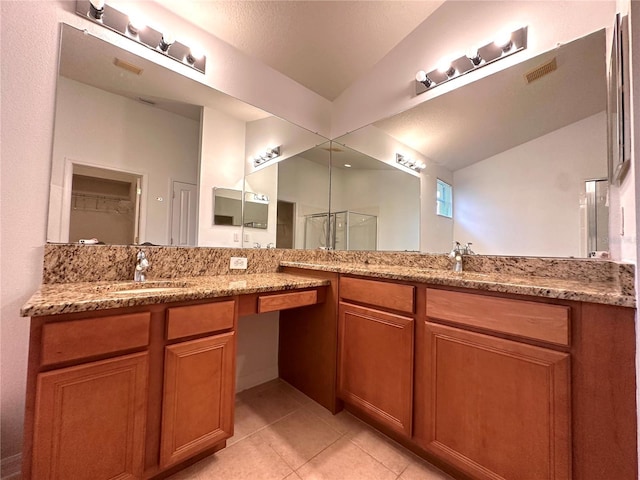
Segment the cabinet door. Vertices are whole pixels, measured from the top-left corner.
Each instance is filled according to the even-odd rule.
[[[160,466],[163,468],[180,462],[207,448],[217,444],[233,435],[235,336],[232,332],[167,346],[165,352],[165,371],[161,439]]]
[[[39,374],[37,380],[32,478],[40,480],[103,480],[112,479],[125,480],[142,478],[143,470],[147,396],[148,353],[139,353]]]
[[[567,480],[571,479],[570,460],[570,440],[569,355],[550,350],[426,322],[426,346],[425,365],[419,367],[418,375],[423,375],[428,388],[424,419],[427,450],[478,479],[535,480]]]
[[[339,315],[339,360],[338,393],[343,400],[358,407],[381,423],[398,432],[408,436],[411,436],[413,393],[413,319],[340,302]]]

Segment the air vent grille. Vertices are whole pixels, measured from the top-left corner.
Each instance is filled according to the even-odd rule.
[[[528,84],[558,69],[557,68],[556,56],[549,61],[532,70],[525,74],[525,78]]]
[[[118,58],[114,58],[114,65],[135,74],[136,75],[140,75],[143,71],[143,69],[135,65],[125,61]]]

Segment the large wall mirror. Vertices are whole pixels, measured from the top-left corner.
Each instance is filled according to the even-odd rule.
[[[420,251],[446,253],[452,241],[471,242],[479,254],[568,257],[586,257],[591,250],[608,250],[607,140],[605,31],[601,30],[425,102],[404,113],[385,119],[340,138],[338,142],[389,164],[394,163],[394,154],[402,150],[423,160],[428,166],[421,174],[421,200]],[[453,187],[453,217],[449,218],[436,214],[439,179]],[[405,224],[389,223],[389,232],[381,220],[379,227],[387,235],[413,235]],[[399,199],[393,218],[415,215],[405,201]],[[593,181],[597,181],[598,190],[595,194]],[[332,211],[335,203],[332,184]]]
[[[47,240],[51,242],[76,242],[81,239],[95,238],[104,243],[127,244],[243,246],[242,225],[231,226],[215,224],[214,188],[242,190],[246,164],[260,150],[275,142],[282,146],[283,156],[290,157],[324,142],[324,138],[202,84],[70,26],[62,24]],[[322,208],[328,211],[328,193]],[[265,202],[256,205],[264,214]],[[264,224],[258,218],[253,225]]]

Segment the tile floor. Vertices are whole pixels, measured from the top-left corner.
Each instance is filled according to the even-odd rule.
[[[271,480],[331,480],[453,480],[452,478],[417,457],[410,452],[344,411],[334,416],[328,411],[282,380],[278,379],[239,393],[236,398],[235,423],[235,434],[227,443],[226,448],[172,476],[170,480]]]

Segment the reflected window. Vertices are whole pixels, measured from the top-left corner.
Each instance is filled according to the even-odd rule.
[[[452,219],[453,204],[452,203],[452,186],[449,184],[437,178],[437,192],[436,194],[437,198],[436,207],[436,211],[437,215],[444,216]]]

